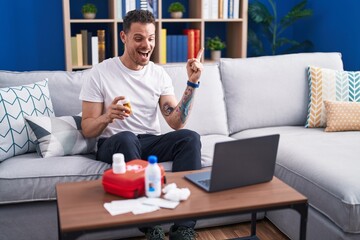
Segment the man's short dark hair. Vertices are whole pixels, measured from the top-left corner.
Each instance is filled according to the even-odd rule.
[[[136,9],[136,10],[129,11],[126,15],[123,20],[123,30],[126,34],[129,31],[132,23],[136,23],[137,22],[145,24],[147,23],[151,23],[155,25],[155,20],[154,16],[150,11],[144,10],[140,10]]]

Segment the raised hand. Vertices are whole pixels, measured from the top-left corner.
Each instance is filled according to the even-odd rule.
[[[201,60],[204,50],[204,48],[201,48],[198,53],[196,58],[189,59],[187,63],[187,72],[189,79],[189,81],[196,83],[198,83],[199,79],[201,75],[201,72],[203,68],[203,66],[201,62]]]

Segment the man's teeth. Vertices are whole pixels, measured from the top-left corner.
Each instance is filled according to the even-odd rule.
[[[148,56],[148,52],[138,52],[145,57],[147,57]]]

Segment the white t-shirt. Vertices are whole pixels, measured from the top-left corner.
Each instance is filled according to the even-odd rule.
[[[162,67],[150,62],[141,70],[137,71],[131,70],[123,65],[119,57],[108,59],[93,67],[85,77],[79,99],[84,101],[95,102],[103,102],[105,112],[116,96],[124,96],[129,99],[132,107],[132,114],[124,120],[117,119],[112,123],[109,124],[99,137],[109,137],[121,131],[130,131],[136,134],[149,134],[160,135],[160,126],[157,109],[159,105],[160,96],[165,95],[174,95],[174,89],[172,85],[172,80]]]

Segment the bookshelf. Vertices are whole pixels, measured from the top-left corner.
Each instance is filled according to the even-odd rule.
[[[156,45],[151,59],[156,63],[160,63],[160,55],[162,50],[161,35],[161,29],[165,28],[169,32],[174,29],[185,29],[187,28],[200,29],[200,46],[205,47],[206,37],[211,36],[220,35],[226,42],[227,46],[221,57],[242,58],[246,57],[247,43],[247,27],[248,23],[247,18],[248,0],[234,0],[239,2],[239,18],[218,19],[204,19],[205,13],[203,12],[205,1],[215,1],[213,0],[182,0],[187,2],[186,15],[180,19],[173,19],[168,16],[166,4],[173,2],[166,0],[157,0],[157,4],[156,33]],[[71,37],[82,30],[86,29],[96,34],[97,29],[105,29],[106,33],[106,58],[122,55],[122,44],[119,35],[122,28],[122,19],[118,18],[117,12],[119,0],[103,0],[93,1],[98,7],[98,12],[95,19],[83,19],[80,12],[81,6],[85,2],[82,0],[63,0],[64,41],[65,47],[65,69],[69,71],[91,68],[91,65],[79,66],[73,66],[71,46]],[[208,58],[210,53],[206,51],[205,58]]]

